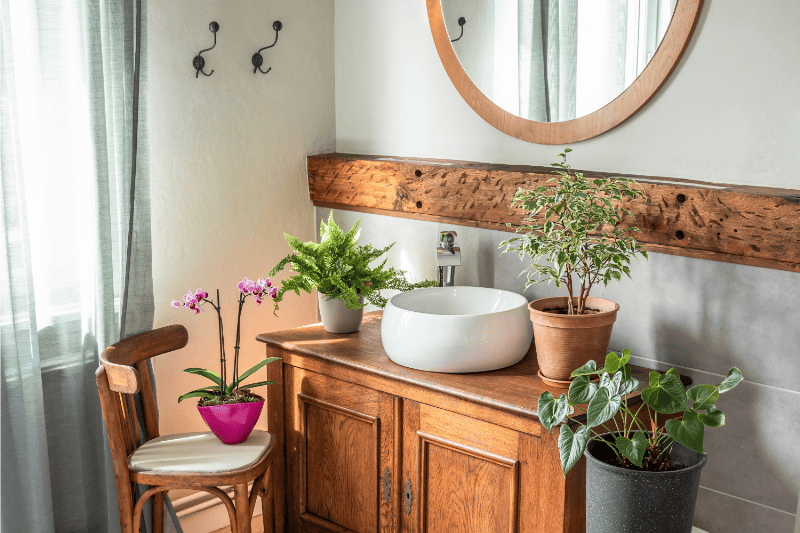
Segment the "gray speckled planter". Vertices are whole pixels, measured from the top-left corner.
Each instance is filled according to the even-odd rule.
[[[364,309],[347,309],[346,305],[342,300],[336,299],[327,300],[325,295],[318,293],[318,300],[320,313],[324,329],[331,333],[352,333],[359,330],[362,322]],[[359,300],[363,305],[364,301],[362,296]]]
[[[630,470],[610,465],[598,459],[614,454],[606,444],[592,440],[587,447],[585,454],[587,460],[586,477],[586,511],[587,533],[691,533],[702,467],[706,464],[706,456],[675,443],[671,457],[687,465],[686,469],[668,472],[651,472]],[[607,434],[603,437],[608,438],[612,434]]]

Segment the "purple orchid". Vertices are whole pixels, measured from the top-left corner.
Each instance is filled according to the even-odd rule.
[[[269,278],[260,278],[256,280],[251,280],[246,277],[236,285],[240,293],[238,300],[239,308],[237,327],[233,374],[234,379],[231,383],[231,387],[238,389],[239,382],[238,365],[239,344],[241,327],[241,314],[246,298],[252,295],[258,306],[267,298],[274,298],[278,292],[277,288],[273,287]],[[203,305],[207,303],[213,307],[217,313],[219,322],[220,342],[221,380],[220,391],[224,391],[227,380],[227,370],[224,346],[220,299],[218,289],[216,303],[212,300],[208,299],[209,293],[200,288],[195,291],[190,290],[183,296],[182,301],[173,300],[171,306],[176,309],[185,308],[193,311],[195,315],[201,313]]]

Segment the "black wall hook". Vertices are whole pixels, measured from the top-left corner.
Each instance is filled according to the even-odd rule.
[[[461,28],[461,33],[458,38],[450,40],[452,41],[450,42],[455,42],[461,39],[463,35],[464,31],[464,25],[465,25],[467,21],[466,20],[463,16],[458,19],[458,24]]]
[[[258,70],[265,74],[271,71],[271,67],[266,71],[262,71],[261,66],[263,63],[263,57],[261,56],[261,52],[267,49],[274,47],[278,41],[278,37],[279,33],[282,29],[282,25],[281,21],[274,21],[272,26],[276,33],[275,40],[272,45],[267,46],[260,49],[252,56],[251,61],[254,67],[254,74]]]
[[[204,72],[205,61],[201,55],[202,53],[213,49],[216,45],[216,34],[219,29],[219,25],[216,21],[212,21],[209,25],[209,29],[214,35],[214,43],[212,47],[202,50],[193,58],[192,64],[196,71],[196,79],[201,71],[205,76],[209,76],[214,73],[214,69],[208,74]]]

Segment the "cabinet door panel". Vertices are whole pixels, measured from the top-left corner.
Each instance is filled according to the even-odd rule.
[[[409,533],[467,531],[477,533],[516,533],[518,525],[520,464],[519,459],[519,434],[514,431],[426,405],[404,401],[404,457],[404,474],[410,476],[412,492],[410,511],[404,518],[403,531]]]
[[[374,531],[377,523],[378,496],[371,481],[375,479],[378,470],[379,428],[378,419],[352,410],[346,410],[335,405],[316,401],[300,393],[300,407],[302,450],[300,459],[301,468],[305,464],[305,475],[301,475],[307,497],[305,511],[350,530],[358,532]]]
[[[289,366],[286,371],[286,409],[289,422],[287,426],[288,487],[287,496],[291,530],[307,532],[334,531],[352,531],[356,533],[390,532],[392,523],[392,503],[384,501],[381,474],[386,468],[394,468],[393,455],[393,397],[377,391]]]
[[[517,494],[519,468],[517,460],[486,453],[420,433],[420,502],[422,531],[433,533],[459,531],[508,533],[516,531],[518,501]]]

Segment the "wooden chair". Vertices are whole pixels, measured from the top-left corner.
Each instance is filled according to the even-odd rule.
[[[153,496],[154,533],[163,533],[163,509],[164,493],[171,489],[193,489],[209,493],[220,498],[228,511],[232,533],[250,533],[252,517],[257,497],[261,495],[265,533],[274,532],[274,500],[271,481],[272,450],[276,439],[268,432],[255,430],[244,443],[232,446],[224,445],[210,432],[173,435],[160,438],[152,386],[146,363],[147,359],[185,347],[188,341],[188,331],[181,325],[172,325],[131,337],[110,346],[100,356],[101,365],[96,372],[96,380],[111,449],[119,502],[122,533],[139,533],[142,510],[147,499]],[[141,445],[134,398],[140,392],[148,441]],[[135,484],[149,485],[148,489],[135,501]],[[234,502],[219,486],[234,486]],[[254,485],[248,495],[248,484],[251,480]]]

